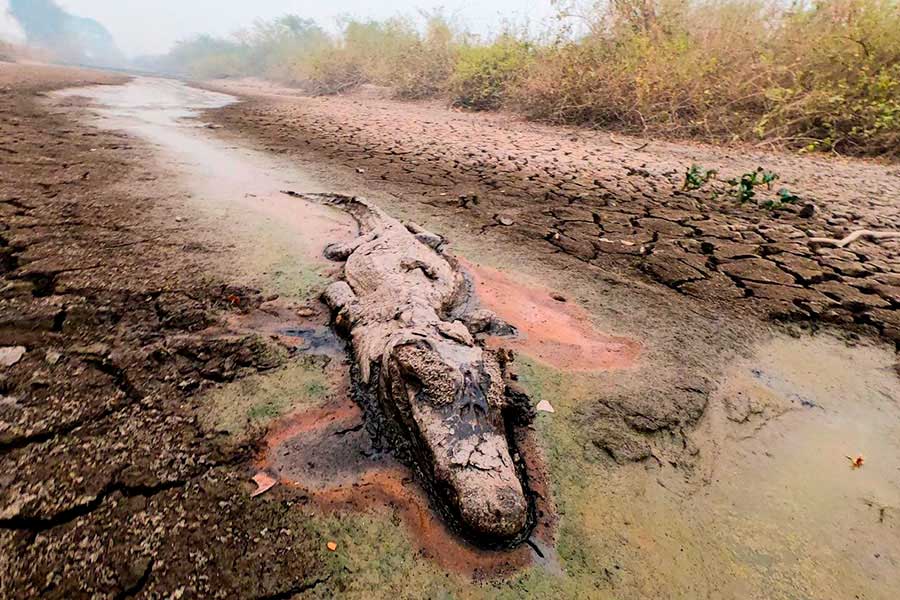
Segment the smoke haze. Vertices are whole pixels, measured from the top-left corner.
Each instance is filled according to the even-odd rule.
[[[315,0],[258,0],[251,2],[236,0],[158,0],[151,2],[140,2],[117,0],[59,0],[59,5],[71,13],[95,19],[104,25],[112,34],[120,48],[130,56],[167,53],[175,42],[200,34],[225,35],[250,25],[257,19],[273,19],[286,14],[295,14],[302,18],[313,19],[326,28],[333,26],[339,16],[348,15],[358,19],[383,19],[402,14],[414,14],[417,9],[430,10],[442,7],[451,18],[458,18],[462,24],[478,34],[497,30],[508,19],[520,24],[526,20],[536,25],[555,14],[550,0],[396,0],[392,2],[373,2],[369,0],[333,0],[326,2]]]

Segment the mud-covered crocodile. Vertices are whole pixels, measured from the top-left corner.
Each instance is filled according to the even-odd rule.
[[[359,383],[377,396],[382,412],[410,437],[416,469],[428,479],[429,488],[471,538],[496,542],[518,538],[529,525],[529,502],[508,442],[507,429],[511,408],[527,413],[531,408],[519,392],[508,389],[506,378],[507,352],[487,350],[473,338],[473,334],[497,321],[483,311],[459,310],[469,289],[455,261],[441,252],[442,238],[413,224],[403,224],[364,199],[337,195],[291,194],[311,200],[336,205],[348,211],[359,224],[361,236],[347,243],[328,245],[324,254],[331,260],[345,261],[343,279],[330,285],[322,297],[332,310],[335,325],[349,335],[358,367]]]

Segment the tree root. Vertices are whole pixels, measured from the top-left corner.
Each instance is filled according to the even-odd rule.
[[[826,238],[821,238],[815,237],[808,240],[809,245],[827,245],[842,248],[861,238],[869,239],[877,242],[887,239],[900,239],[900,232],[894,231],[890,231],[880,232],[868,230],[858,230],[851,233],[842,239]]]

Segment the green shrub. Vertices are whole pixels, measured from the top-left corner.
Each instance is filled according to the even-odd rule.
[[[528,42],[518,40],[510,36],[503,36],[489,46],[467,46],[461,49],[450,82],[451,99],[454,105],[475,110],[491,110],[498,109],[506,103],[511,86],[525,69],[533,53],[532,47]]]
[[[510,93],[521,110],[531,118],[561,123],[580,123],[669,137],[692,137],[712,141],[753,140],[809,150],[825,149],[854,154],[900,155],[900,11],[897,0],[821,0],[811,5],[799,4],[790,9],[764,0],[621,0],[591,13],[591,31],[584,37],[543,47]]]
[[[810,150],[823,149],[858,154],[879,154],[900,155],[900,7],[896,0],[829,0],[811,8],[786,15],[783,27],[771,46],[778,59],[773,66],[777,73],[778,85],[766,89],[768,104],[754,131],[757,136]]]

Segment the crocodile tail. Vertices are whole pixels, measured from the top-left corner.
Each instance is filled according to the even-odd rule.
[[[292,191],[282,191],[289,196],[323,204],[331,205],[342,209],[349,213],[358,223],[362,232],[368,232],[383,226],[390,218],[380,208],[361,197],[330,193],[300,193]]]

